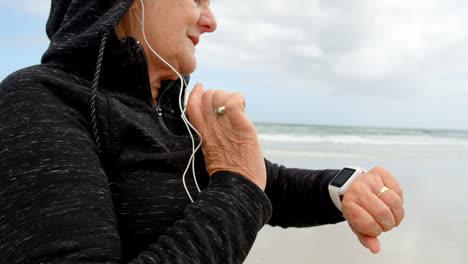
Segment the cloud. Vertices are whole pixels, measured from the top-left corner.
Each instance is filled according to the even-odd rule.
[[[25,0],[21,1],[23,5],[23,8],[32,14],[36,14],[42,17],[48,17],[50,11],[51,1],[49,0]]]
[[[0,6],[1,6],[0,10],[4,10],[8,11],[15,10],[20,11],[25,11],[29,14],[38,16],[42,18],[46,18],[50,12],[51,0],[0,0]]]
[[[393,97],[411,97],[468,96],[466,72],[468,65],[468,32],[463,28],[468,22],[468,3],[463,0],[349,0],[345,1],[329,0],[298,0],[292,1],[274,0],[238,1],[212,0],[212,7],[218,20],[218,31],[211,35],[205,35],[197,48],[200,65],[210,68],[249,71],[268,79],[269,87],[279,89],[287,85],[300,89],[312,89],[340,95],[353,94]],[[0,8],[4,10],[16,10],[43,18],[47,18],[51,0],[0,0]]]
[[[5,53],[4,56],[12,56],[13,52],[23,53],[25,52],[29,54],[36,52],[39,57],[48,45],[49,41],[44,31],[46,21],[50,8],[51,0],[22,0],[18,1],[10,0],[0,0],[0,11],[5,12],[1,19],[3,19],[2,24],[9,23],[12,25],[5,28],[0,37],[0,45]]]
[[[213,10],[218,19],[218,31],[212,35],[203,37],[199,50],[200,63],[214,68],[239,69],[265,74],[270,73],[271,78],[277,79],[278,87],[289,80],[314,84],[314,89],[320,89],[339,94],[354,93],[365,95],[382,95],[392,97],[423,96],[440,96],[448,91],[452,94],[468,95],[466,89],[468,82],[465,74],[468,67],[468,32],[463,28],[468,22],[468,2],[460,0],[360,0],[338,1],[308,0],[285,1],[275,0],[237,1],[221,1],[212,1]]]

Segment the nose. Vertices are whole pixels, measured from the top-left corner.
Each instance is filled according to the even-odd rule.
[[[216,30],[217,26],[217,22],[215,17],[213,13],[209,7],[206,7],[202,12],[199,20],[197,24],[201,29],[201,34],[208,32],[208,33],[213,32]]]

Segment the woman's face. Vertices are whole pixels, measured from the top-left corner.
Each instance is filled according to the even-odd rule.
[[[209,6],[211,0],[150,0],[144,1],[145,7],[145,29],[147,40],[154,50],[181,74],[190,74],[196,69],[195,47],[198,43],[202,34],[208,32],[212,32],[217,28],[216,20]],[[151,63],[158,65],[163,65],[161,61],[145,46],[145,50]],[[141,43],[144,43],[143,39],[139,39]]]

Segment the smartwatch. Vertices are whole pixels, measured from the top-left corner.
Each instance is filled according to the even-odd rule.
[[[333,202],[337,208],[341,211],[341,199],[351,183],[359,176],[366,173],[365,169],[355,166],[347,166],[342,169],[333,179],[329,184],[328,188],[330,196]]]

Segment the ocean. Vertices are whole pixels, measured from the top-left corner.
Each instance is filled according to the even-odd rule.
[[[260,263],[358,263],[362,264],[407,263],[438,263],[442,262],[465,263],[468,256],[468,177],[466,165],[468,165],[468,131],[417,129],[323,126],[272,124],[256,123],[257,132],[262,145],[265,157],[273,162],[294,168],[324,169],[328,168],[339,169],[347,165],[355,165],[370,169],[376,166],[382,166],[390,170],[399,180],[404,191],[406,216],[401,225],[380,236],[381,252],[375,255],[361,245],[346,223],[306,228],[282,228],[265,226],[259,234],[252,250],[245,263],[249,264]]]

